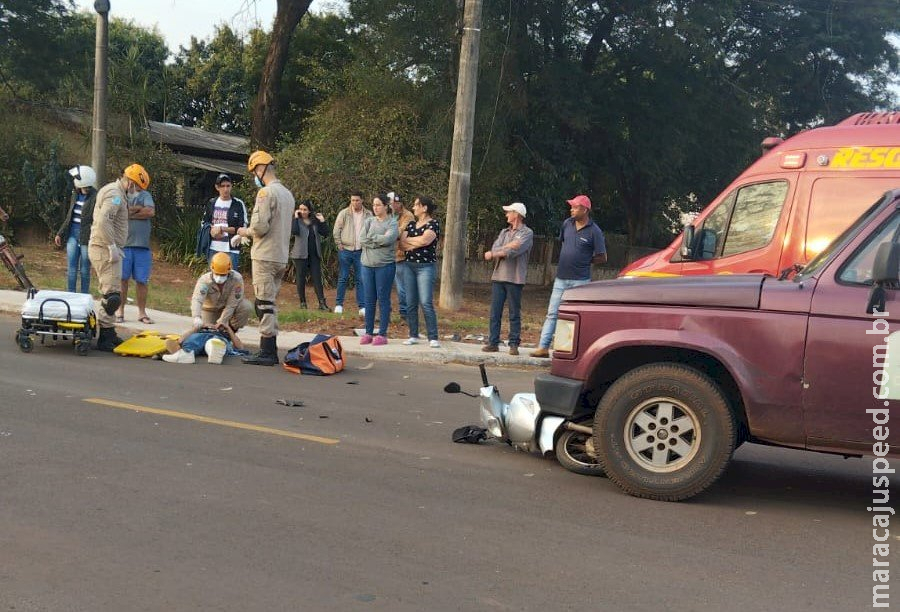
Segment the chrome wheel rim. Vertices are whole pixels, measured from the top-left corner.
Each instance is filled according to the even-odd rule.
[[[628,455],[641,467],[656,473],[666,473],[678,470],[687,465],[696,455],[700,447],[701,437],[700,424],[695,412],[687,405],[671,398],[657,397],[646,401],[633,408],[625,421],[624,440]]]

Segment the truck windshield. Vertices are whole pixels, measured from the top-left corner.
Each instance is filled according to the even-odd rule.
[[[831,257],[833,253],[840,250],[846,243],[854,237],[863,226],[867,224],[869,220],[876,212],[886,200],[892,198],[893,194],[887,194],[871,206],[861,215],[845,230],[838,236],[824,249],[804,266],[801,272],[794,276],[792,280],[795,282],[799,282],[816,275],[817,273]]]

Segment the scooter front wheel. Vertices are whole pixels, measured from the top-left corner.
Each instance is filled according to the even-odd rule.
[[[598,460],[593,441],[593,436],[582,432],[567,429],[562,432],[557,441],[554,448],[557,459],[562,466],[572,472],[583,475],[594,476],[605,476],[605,470]]]

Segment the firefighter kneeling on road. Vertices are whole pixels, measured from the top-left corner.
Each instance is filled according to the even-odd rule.
[[[246,364],[273,366],[279,362],[276,341],[278,329],[277,322],[276,299],[288,261],[289,248],[295,200],[292,194],[275,176],[275,162],[272,156],[264,151],[259,150],[252,153],[248,160],[248,171],[253,174],[256,185],[260,188],[253,208],[249,227],[237,229],[238,236],[252,238],[253,244],[251,248],[252,278],[255,296],[255,311],[260,320],[260,349],[258,353],[241,359]]]
[[[89,241],[89,258],[98,275],[101,298],[101,308],[98,314],[99,332],[97,343],[98,350],[111,352],[122,340],[115,331],[115,314],[122,301],[121,293],[122,260],[128,235],[128,203],[134,200],[139,191],[147,189],[150,183],[150,176],[140,164],[132,164],[126,168],[120,178],[104,186],[97,194]]]
[[[232,268],[232,259],[227,252],[217,252],[210,261],[210,270],[199,277],[196,283],[191,300],[192,328],[184,333],[179,340],[167,340],[167,349],[170,354],[163,359],[175,363],[193,363],[193,356],[185,355],[181,345],[188,337],[204,328],[220,330],[230,338],[247,324],[253,311],[252,305],[244,296],[244,282],[241,274]]]

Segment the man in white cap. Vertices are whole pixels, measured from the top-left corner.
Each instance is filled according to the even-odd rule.
[[[524,203],[516,202],[503,207],[508,225],[502,230],[489,251],[484,252],[484,260],[494,262],[494,269],[492,275],[492,296],[490,316],[490,330],[488,344],[481,349],[485,352],[497,352],[500,339],[500,332],[504,303],[508,301],[509,307],[509,355],[519,355],[518,347],[521,339],[521,301],[522,289],[526,281],[528,260],[533,244],[533,232],[525,223],[527,211]]]

